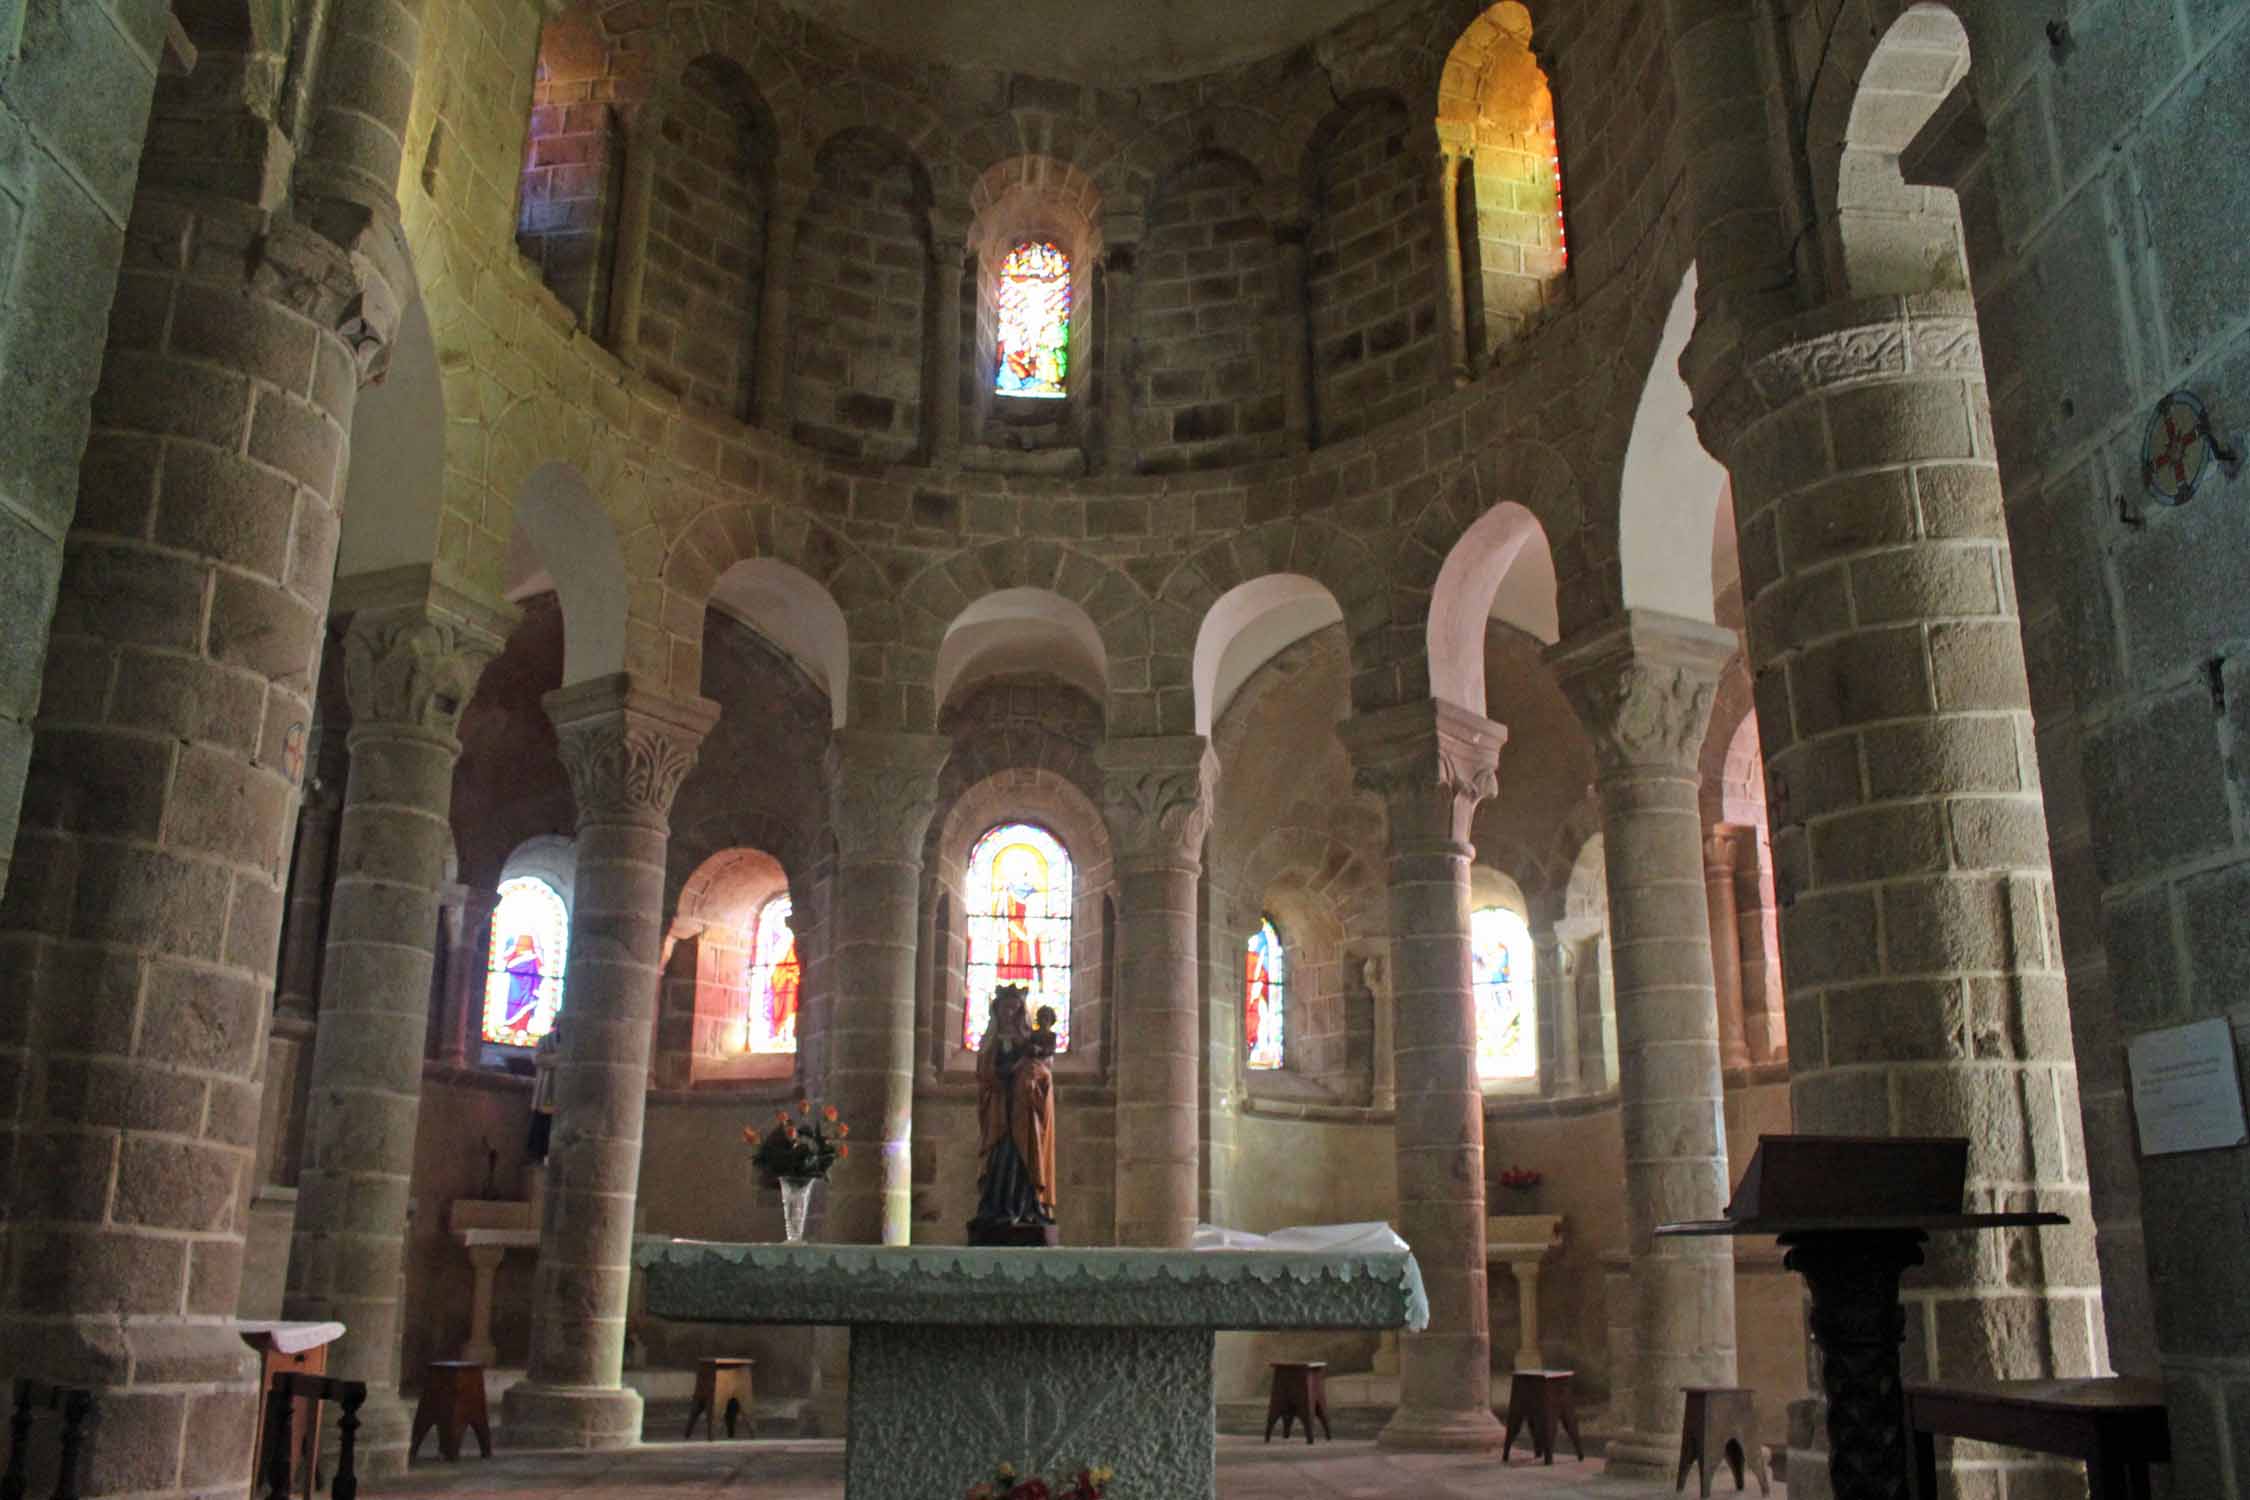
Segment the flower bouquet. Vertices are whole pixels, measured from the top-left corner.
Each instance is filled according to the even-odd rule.
[[[1114,1472],[1106,1467],[1082,1468],[1073,1475],[1051,1482],[1037,1476],[1019,1477],[1011,1464],[1001,1464],[992,1478],[973,1485],[966,1493],[965,1500],[1101,1500]]]
[[[799,1096],[794,1116],[787,1110],[777,1111],[774,1125],[761,1132],[756,1126],[744,1127],[744,1141],[752,1147],[754,1168],[782,1187],[785,1236],[788,1243],[801,1243],[813,1184],[826,1178],[836,1161],[849,1158],[849,1125],[842,1122],[834,1105],[815,1107],[808,1097]]]

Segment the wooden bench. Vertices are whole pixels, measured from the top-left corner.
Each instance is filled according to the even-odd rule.
[[[1981,1441],[2077,1459],[2088,1466],[2089,1500],[2147,1500],[2150,1494],[2149,1463],[2170,1461],[2171,1450],[2162,1383],[2150,1380],[2113,1378],[1969,1383],[1908,1382],[1905,1392],[1906,1418],[1914,1442],[1914,1492],[1918,1500],[1933,1500],[1937,1493],[1935,1438],[1943,1436]]]

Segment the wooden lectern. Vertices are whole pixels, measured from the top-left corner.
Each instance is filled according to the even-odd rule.
[[[243,1321],[236,1326],[245,1343],[261,1355],[260,1395],[252,1449],[253,1494],[264,1481],[266,1474],[264,1449],[268,1396],[280,1374],[325,1375],[327,1346],[345,1333],[344,1324]],[[318,1450],[319,1402],[300,1396],[293,1404],[290,1492],[310,1495],[314,1487]]]
[[[1809,1331],[1822,1352],[1821,1377],[1827,1401],[1831,1485],[1835,1500],[1911,1500],[1911,1463],[1899,1353],[1906,1326],[1898,1290],[1903,1271],[1920,1264],[1929,1232],[2060,1225],[2069,1221],[2051,1212],[1964,1214],[1967,1150],[1966,1139],[1764,1136],[1721,1220],[1659,1226],[1657,1236],[1778,1236],[1788,1268],[1803,1276],[1810,1296]]]

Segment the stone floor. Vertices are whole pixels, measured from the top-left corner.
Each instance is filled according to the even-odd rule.
[[[654,1444],[623,1454],[528,1454],[452,1463],[426,1461],[401,1480],[367,1487],[369,1495],[451,1497],[469,1500],[672,1500],[685,1495],[724,1493],[728,1500],[842,1500],[843,1446],[834,1442],[787,1442]],[[1315,1447],[1222,1436],[1220,1443],[1220,1489],[1223,1500],[1506,1500],[1521,1496],[1552,1500],[1585,1497],[1654,1499],[1674,1492],[1662,1483],[1603,1478],[1599,1463],[1559,1461],[1550,1469],[1522,1457],[1503,1468],[1495,1458],[1390,1453],[1369,1442],[1340,1441]],[[1715,1478],[1714,1495],[1733,1495],[1731,1482]]]

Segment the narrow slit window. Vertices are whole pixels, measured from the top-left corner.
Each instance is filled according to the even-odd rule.
[[[793,907],[789,895],[783,894],[770,898],[761,909],[756,928],[748,988],[749,1000],[747,1050],[756,1054],[787,1054],[796,1052],[802,972],[792,921]]]
[[[972,849],[964,894],[968,943],[963,1043],[972,1053],[981,1046],[994,990],[1001,984],[1025,985],[1032,1014],[1049,1005],[1055,1010],[1058,1051],[1069,1050],[1072,964],[1071,938],[1074,877],[1071,859],[1059,841],[1037,825],[1011,822],[992,829]]]
[[[538,877],[524,876],[503,881],[498,888],[499,899],[492,920],[482,1037],[486,1042],[509,1047],[534,1047],[552,1028],[562,1003],[568,944],[568,914],[556,889]]]
[[[1244,1043],[1248,1069],[1273,1070],[1283,1067],[1285,1055],[1287,960],[1282,939],[1271,919],[1266,917],[1248,941],[1245,970]]]

